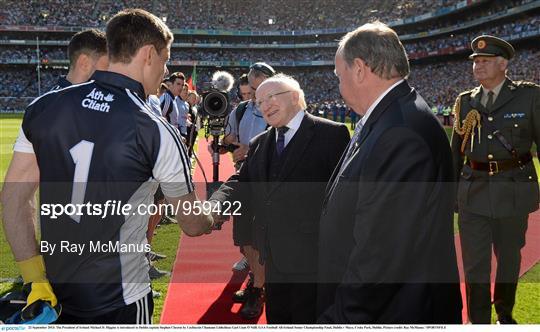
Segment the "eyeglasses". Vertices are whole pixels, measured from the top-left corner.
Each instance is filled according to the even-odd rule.
[[[275,99],[275,97],[286,93],[292,92],[291,90],[287,90],[287,91],[280,92],[272,94],[269,95],[261,99],[256,101],[256,104],[259,108],[259,110],[264,102],[268,102]]]

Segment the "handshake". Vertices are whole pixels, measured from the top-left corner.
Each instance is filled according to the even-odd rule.
[[[229,220],[230,215],[222,213],[223,212],[220,207],[221,205],[219,202],[215,201],[211,201],[212,206],[211,213],[211,214],[213,221],[209,229],[206,233],[206,234],[210,234],[212,231],[217,230],[221,230],[223,223]]]

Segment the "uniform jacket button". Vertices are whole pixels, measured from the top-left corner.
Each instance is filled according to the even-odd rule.
[[[491,121],[489,122],[493,121],[493,117],[489,116],[488,119],[488,121]]]
[[[490,133],[487,137],[489,137],[487,138],[491,140],[493,137]]]
[[[488,159],[492,160],[490,159],[493,159],[493,155],[492,154],[488,154],[487,158],[488,156]]]

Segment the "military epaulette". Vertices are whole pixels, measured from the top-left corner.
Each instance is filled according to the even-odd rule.
[[[465,91],[459,94],[459,97],[470,94],[472,94],[476,88],[473,88],[473,89]]]
[[[452,114],[454,114],[454,116],[459,118],[459,114],[461,106],[461,103],[462,97],[472,92],[472,90],[468,91],[466,91],[459,94],[456,99],[452,109]]]
[[[537,84],[532,82],[524,81],[516,81],[514,82],[515,86],[519,87],[536,88],[540,88],[540,85]]]

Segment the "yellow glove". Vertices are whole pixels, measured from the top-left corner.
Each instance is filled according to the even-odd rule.
[[[24,283],[31,283],[31,291],[27,299],[27,305],[23,310],[33,303],[39,300],[48,301],[52,307],[56,307],[57,303],[57,299],[49,282],[46,277],[45,268],[43,258],[40,254],[29,259],[17,263],[19,267]]]

